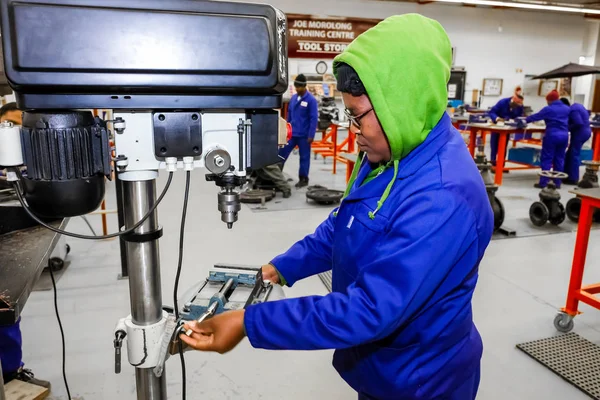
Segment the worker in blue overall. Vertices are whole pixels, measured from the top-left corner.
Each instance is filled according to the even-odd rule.
[[[564,168],[565,154],[569,138],[569,121],[570,107],[564,104],[560,99],[559,93],[554,89],[547,94],[546,99],[548,105],[537,113],[526,118],[527,123],[544,120],[546,125],[546,129],[543,137],[540,163],[542,171],[547,171],[552,170],[558,172],[564,172]],[[545,177],[540,177],[539,183],[535,183],[534,187],[539,188],[545,188],[550,179]],[[561,184],[561,179],[555,179],[556,188],[560,188]]]
[[[27,382],[36,385],[50,388],[50,382],[35,378],[31,370],[25,368],[22,359],[22,338],[19,319],[16,323],[5,326],[0,326],[0,363],[1,363],[3,379],[5,383],[15,379]],[[5,105],[0,108],[0,122],[6,121],[11,122],[15,125],[22,125],[22,113],[17,107],[16,103],[12,102]]]
[[[291,286],[301,279],[332,270],[332,293],[325,296],[311,296],[264,303],[241,310],[223,313],[200,324],[193,322],[186,324],[194,333],[180,338],[195,349],[224,353],[232,349],[246,336],[255,348],[282,350],[336,349],[332,363],[343,379],[358,392],[359,399],[397,400],[420,399],[474,400],[479,386],[482,341],[473,321],[471,302],[478,275],[478,267],[493,232],[493,216],[483,181],[462,139],[446,113],[447,88],[452,60],[452,46],[446,33],[438,22],[416,14],[407,14],[387,19],[358,37],[334,60],[334,73],[346,107],[346,112],[361,152],[341,204],[317,229],[263,268],[263,278]]]
[[[489,111],[489,115],[493,123],[497,123],[504,120],[514,119],[523,116],[524,110],[523,103],[524,99],[518,87],[512,97],[502,99],[495,104]],[[494,167],[496,164],[497,154],[500,137],[500,134],[492,131],[490,145],[490,162]],[[505,134],[504,139],[508,145],[509,136]]]
[[[300,159],[299,178],[296,188],[300,188],[308,186],[309,182],[309,177],[311,146],[315,135],[318,123],[318,103],[314,96],[307,89],[307,79],[302,73],[295,78],[294,85],[296,92],[292,97],[288,109],[287,121],[291,123],[292,127],[292,138],[288,141],[287,145],[280,149],[279,155],[285,162],[295,147],[298,146]]]
[[[569,124],[570,140],[567,152],[565,158],[565,165],[564,172],[569,175],[568,179],[562,181],[567,184],[577,185],[579,181],[579,177],[581,161],[581,150],[583,146],[590,138],[592,133],[589,119],[591,114],[583,105],[578,103],[570,104],[569,100],[565,98],[559,99],[566,105],[570,107],[569,120]]]

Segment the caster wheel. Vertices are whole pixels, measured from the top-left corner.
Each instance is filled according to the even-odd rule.
[[[580,213],[581,205],[581,200],[578,198],[572,198],[567,202],[566,207],[566,213],[568,218],[573,222],[578,222]]]
[[[557,205],[558,210],[557,211],[554,216],[549,219],[550,223],[556,226],[561,224],[565,219],[566,215],[565,208],[562,203],[558,202]]]
[[[493,199],[492,206],[494,217],[494,231],[498,230],[502,225],[504,221],[505,217],[505,210],[502,203],[498,198],[494,196]]]
[[[595,221],[593,222],[600,223],[600,210],[596,210],[594,214],[593,220]]]
[[[540,227],[546,224],[548,220],[549,216],[549,211],[547,207],[544,203],[540,202],[536,202],[531,205],[529,212],[530,219],[534,225]]]
[[[66,250],[66,254],[68,255],[71,251],[71,248],[69,244],[66,244],[65,246]]]
[[[573,317],[565,313],[560,312],[562,313],[557,314],[554,320],[554,326],[559,332],[566,333],[570,332],[573,329],[574,325]]]
[[[56,257],[54,257],[49,259],[48,264],[48,268],[49,268],[54,272],[60,271],[64,266],[64,260],[61,260],[63,259]]]

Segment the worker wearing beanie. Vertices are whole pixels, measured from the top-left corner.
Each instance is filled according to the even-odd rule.
[[[524,112],[523,103],[524,99],[520,91],[520,87],[517,87],[512,97],[502,99],[491,108],[489,112],[490,117],[494,123],[505,120],[514,119],[522,116]],[[498,145],[500,136],[496,131],[491,134],[490,149],[491,150],[490,159],[491,164],[495,166],[496,162]],[[505,134],[504,139],[508,144],[509,136]]]
[[[570,107],[569,120],[569,125],[570,139],[568,149],[565,158],[565,167],[564,171],[570,176],[562,182],[569,184],[576,185],[579,180],[581,160],[581,151],[583,144],[589,140],[592,134],[589,119],[591,114],[583,105],[578,103],[570,104],[569,100],[565,98],[559,99],[566,105]]]
[[[294,85],[297,93],[293,95],[289,105],[287,119],[292,125],[292,138],[288,141],[287,145],[280,149],[279,155],[285,162],[294,148],[298,145],[300,158],[299,179],[296,188],[308,186],[309,178],[311,143],[313,142],[318,123],[318,105],[316,100],[312,94],[307,90],[307,79],[302,73],[295,78]]]
[[[548,105],[539,112],[526,118],[528,123],[537,121],[544,120],[546,125],[546,130],[543,138],[541,156],[541,169],[545,171],[552,170],[563,173],[564,169],[565,154],[568,143],[568,127],[570,108],[561,101],[559,94],[556,90],[552,90],[547,94],[546,99]],[[537,188],[545,188],[550,178],[540,177],[539,183],[533,185]],[[561,179],[555,179],[555,183],[558,189],[561,185]]]
[[[483,181],[460,135],[453,127],[445,111],[451,62],[451,43],[439,22],[415,14],[388,18],[356,39],[334,62],[334,70],[361,153],[342,203],[316,230],[263,268],[263,277],[290,286],[309,276],[332,270],[333,292],[327,295],[288,299],[251,306],[245,310],[224,313],[201,324],[189,323],[195,334],[181,338],[196,349],[226,352],[236,346],[245,334],[255,348],[285,350],[336,349],[333,359],[334,366],[345,381],[358,392],[359,399],[430,399],[471,400],[475,398],[479,382],[482,341],[472,319],[471,301],[478,274],[478,266],[492,235],[493,217]]]

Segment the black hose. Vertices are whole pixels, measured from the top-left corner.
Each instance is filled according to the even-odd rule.
[[[117,237],[131,233],[145,222],[156,209],[166,194],[171,184],[173,176],[173,172],[170,172],[167,182],[161,194],[145,216],[131,228],[112,234],[101,236],[91,236],[78,234],[61,230],[46,223],[33,213],[30,208],[26,203],[21,192],[19,185],[15,182],[13,182],[17,195],[19,201],[27,214],[39,224],[52,231],[63,235],[80,239],[93,240],[103,240]]]

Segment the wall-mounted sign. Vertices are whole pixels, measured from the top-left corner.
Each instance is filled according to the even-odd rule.
[[[483,81],[483,85],[482,96],[500,96],[502,93],[503,83],[503,79],[497,78],[485,78]]]
[[[314,17],[309,15],[293,14],[288,14],[288,53],[290,58],[332,58],[344,51],[347,46],[358,36],[380,22],[381,20],[352,18],[342,18]]]

